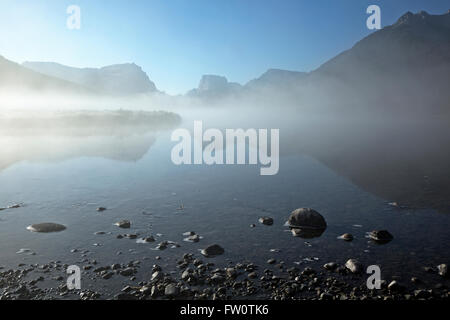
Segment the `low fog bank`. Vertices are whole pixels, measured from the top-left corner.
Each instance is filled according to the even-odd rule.
[[[5,136],[12,136],[17,135],[21,136],[34,135],[79,135],[83,136],[96,135],[115,135],[142,134],[150,131],[154,132],[174,128],[180,123],[181,119],[177,114],[171,112],[161,111],[141,111],[117,110],[91,111],[82,110],[78,111],[59,111],[25,112],[21,111],[11,112],[0,112],[0,135]]]

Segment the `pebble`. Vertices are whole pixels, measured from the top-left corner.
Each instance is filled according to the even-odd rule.
[[[441,265],[437,266],[438,270],[438,274],[443,277],[447,277],[448,275],[448,268],[446,264],[439,264]]]
[[[344,233],[344,234],[338,237],[338,239],[340,239],[346,241],[352,241],[354,238],[352,234],[348,233]]]
[[[262,217],[258,219],[259,223],[270,226],[271,224],[272,226],[274,222],[273,218],[269,217]]]
[[[362,266],[359,262],[358,260],[354,259],[350,259],[345,263],[345,267],[353,273],[360,273],[362,270]]]

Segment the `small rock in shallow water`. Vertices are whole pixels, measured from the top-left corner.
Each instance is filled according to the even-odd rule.
[[[439,264],[441,265],[437,266],[439,275],[443,277],[447,277],[448,275],[448,268],[446,264]]]
[[[354,239],[352,234],[348,233],[344,233],[344,234],[338,237],[338,239],[340,239],[346,241],[352,241]]]
[[[206,248],[201,250],[201,254],[205,256],[206,257],[212,257],[218,255],[220,255],[224,253],[224,249],[220,246],[216,244],[212,245],[211,245]]]
[[[273,218],[269,217],[262,217],[258,220],[261,224],[268,225],[273,225]]]
[[[362,265],[355,259],[350,259],[346,262],[345,267],[348,269],[353,273],[360,273],[362,269]]]
[[[96,211],[101,212],[105,211],[107,209],[104,207],[98,207],[96,210]]]
[[[113,225],[115,225],[121,228],[130,228],[131,224],[132,223],[128,220],[122,220],[117,222]]]
[[[32,250],[27,248],[23,248],[21,249],[15,253],[20,254],[26,253],[30,255],[31,255],[35,254],[31,251]]]
[[[120,271],[120,275],[125,276],[130,276],[134,274],[135,270],[133,268],[129,267]]]
[[[30,226],[27,227],[27,230],[34,232],[47,233],[53,232],[57,232],[65,230],[66,228],[65,226],[60,224],[54,223],[42,223],[38,224],[34,224]]]
[[[200,240],[200,236],[196,234],[195,234],[193,235],[192,235],[184,239],[185,241],[194,242],[198,242]]]
[[[149,237],[145,237],[137,240],[136,242],[139,243],[147,243],[154,242],[155,240],[153,236],[147,236]]]
[[[330,263],[326,263],[323,267],[328,270],[333,270],[337,268],[337,264],[334,262],[328,262]]]
[[[386,230],[375,230],[369,233],[369,238],[373,240],[378,243],[386,243],[392,240],[393,238],[393,236]]]

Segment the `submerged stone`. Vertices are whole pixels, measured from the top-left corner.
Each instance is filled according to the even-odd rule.
[[[54,223],[42,223],[38,224],[34,224],[30,226],[27,227],[27,230],[34,232],[48,233],[53,232],[57,232],[65,230],[66,228],[65,226],[60,224]]]
[[[370,240],[371,239],[378,243],[386,243],[392,240],[393,238],[392,234],[391,234],[386,230],[375,230],[369,233]]]
[[[262,217],[258,219],[261,224],[268,225],[273,225],[274,220],[272,219],[274,218],[268,217]]]
[[[206,248],[201,250],[201,254],[202,254],[207,257],[212,257],[218,255],[220,255],[224,253],[224,249],[220,246],[216,244],[212,245],[211,245]]]
[[[346,233],[342,235],[337,238],[345,241],[352,241],[353,239],[353,235],[349,233]]]
[[[122,220],[117,222],[113,225],[115,225],[121,228],[130,228],[131,226],[131,222],[128,220]]]

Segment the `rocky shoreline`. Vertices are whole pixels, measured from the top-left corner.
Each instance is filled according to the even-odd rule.
[[[368,289],[366,285],[367,276],[362,270],[362,266],[350,259],[344,264],[332,262],[327,263],[319,270],[308,267],[302,268],[286,266],[283,261],[269,260],[266,266],[260,266],[247,262],[230,264],[226,266],[218,267],[213,263],[196,258],[190,253],[185,253],[177,262],[177,272],[167,271],[157,264],[147,265],[148,261],[135,260],[126,264],[100,265],[94,260],[87,261],[82,272],[97,281],[107,281],[115,276],[130,282],[117,292],[110,292],[99,288],[95,290],[69,290],[66,283],[66,277],[62,276],[69,265],[56,261],[40,265],[28,265],[22,264],[16,269],[0,270],[0,300],[25,300],[70,299],[92,300],[99,299],[136,300],[169,299],[204,300],[228,299],[311,300],[449,300],[449,296],[447,265],[441,265],[437,268],[427,267],[430,276],[440,274],[442,281],[431,287],[427,284],[426,280],[413,277],[410,284],[402,284],[395,280],[388,281],[382,280],[380,289]],[[136,275],[148,267],[147,280],[136,283]],[[39,284],[51,280],[57,285],[50,287]]]
[[[366,267],[356,259],[351,258],[340,261],[330,261],[319,267],[302,267],[273,258],[268,259],[265,265],[243,259],[239,262],[218,262],[214,257],[222,255],[228,250],[219,244],[206,245],[202,250],[185,252],[176,261],[169,261],[158,256],[151,258],[146,257],[126,263],[103,264],[93,257],[90,251],[85,249],[72,249],[71,253],[80,257],[77,263],[82,271],[82,281],[88,280],[89,286],[83,285],[81,290],[67,288],[67,281],[69,264],[58,261],[41,264],[20,264],[15,269],[5,269],[0,266],[0,300],[22,300],[77,299],[85,300],[106,299],[131,300],[174,299],[197,300],[235,299],[300,300],[446,300],[450,297],[448,268],[446,264],[435,266],[425,266],[423,271],[410,279],[408,284],[394,278],[381,280],[379,289],[368,289],[367,280],[370,275],[366,273]],[[327,226],[325,220],[317,211],[307,208],[300,208],[292,212],[286,226],[290,228],[294,237],[314,237],[320,235]],[[42,223],[28,227],[31,232],[57,232],[65,230],[65,226],[52,223]],[[368,234],[368,238],[380,244],[385,244],[394,238],[387,230],[375,230]],[[116,238],[136,239],[137,243],[157,242],[153,236],[138,238],[137,234],[119,234]],[[191,230],[183,234],[186,242],[199,242],[202,237]],[[172,241],[162,241],[152,250],[163,250],[169,247],[179,248],[180,245]],[[129,229],[133,223],[128,220],[122,220],[115,223],[118,229]],[[258,223],[270,227],[273,223],[273,217],[261,217]],[[347,233],[337,238],[347,241],[353,241],[353,236]],[[21,249],[18,253],[35,254],[28,249]],[[96,210],[100,212],[108,209],[101,207]],[[20,208],[19,204],[9,208]],[[441,279],[436,283],[435,278]]]

